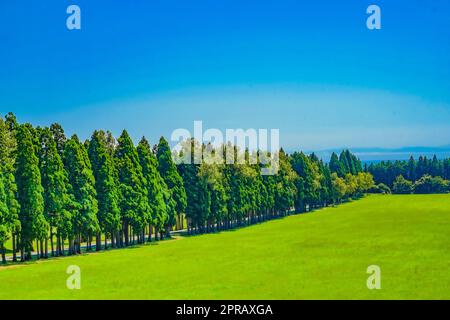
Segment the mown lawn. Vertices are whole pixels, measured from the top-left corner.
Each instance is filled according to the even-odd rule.
[[[157,244],[73,257],[55,259],[18,266],[0,267],[0,299],[227,299],[441,299],[450,299],[450,195],[410,195],[406,196],[373,196],[337,207],[320,210],[310,214],[292,216],[238,230],[166,241]],[[70,265],[78,265],[81,269],[81,290],[69,290],[66,286],[66,268]],[[366,270],[369,265],[378,265],[381,269],[381,290],[369,290],[366,286],[367,275]]]

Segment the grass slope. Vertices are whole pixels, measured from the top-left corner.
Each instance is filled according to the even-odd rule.
[[[333,298],[346,299],[407,299],[450,298],[450,195],[410,195],[406,196],[372,196],[334,208],[328,208],[309,214],[293,216],[234,231],[179,239],[146,246],[46,261],[25,265],[0,268],[0,299],[93,299],[97,298],[140,299],[325,299]],[[65,272],[67,267],[73,264],[80,265],[82,276],[81,290],[67,290],[65,283],[68,276]],[[381,266],[381,290],[368,290],[366,286],[366,268],[373,264]]]

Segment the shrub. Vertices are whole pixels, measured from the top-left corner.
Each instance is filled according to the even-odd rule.
[[[425,175],[415,182],[414,187],[414,193],[420,194],[441,193],[446,193],[448,190],[448,181],[445,180],[438,176],[437,177],[433,177],[429,175]]]
[[[413,184],[411,181],[407,180],[401,175],[399,175],[395,180],[393,186],[393,193],[398,194],[411,194],[413,190]]]

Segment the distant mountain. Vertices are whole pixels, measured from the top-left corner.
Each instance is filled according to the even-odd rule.
[[[347,148],[364,162],[377,162],[385,160],[407,160],[411,155],[416,158],[422,155],[422,156],[433,157],[435,154],[439,159],[446,158],[450,158],[450,145],[445,146],[434,147],[418,146],[409,146],[398,148]],[[335,149],[330,149],[315,151],[313,152],[319,157],[326,161],[330,159],[332,153],[334,152],[338,154],[345,148],[333,148]],[[312,151],[306,152],[311,153]]]

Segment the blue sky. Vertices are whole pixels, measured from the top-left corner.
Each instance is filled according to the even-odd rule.
[[[32,1],[25,0],[0,2],[0,113],[13,111],[21,121],[29,121],[37,125],[48,125],[55,121],[61,122],[68,134],[77,133],[83,138],[88,138],[94,129],[111,129],[116,136],[125,127],[135,139],[145,134],[153,143],[161,135],[169,136],[174,129],[182,127],[192,130],[194,120],[202,120],[204,128],[280,128],[281,144],[288,150],[300,149],[311,150],[346,147],[364,147],[441,146],[450,145],[450,5],[446,0],[424,1],[343,0],[339,1],[196,0],[108,1],[77,0]],[[382,30],[371,31],[366,28],[366,7],[373,3],[381,6]],[[66,27],[66,9],[72,3],[81,7],[82,30],[69,31]]]

